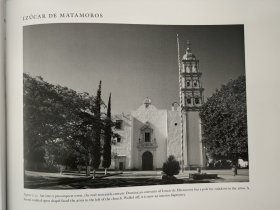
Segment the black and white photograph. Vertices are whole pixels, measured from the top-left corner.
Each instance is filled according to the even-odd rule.
[[[246,84],[244,37],[244,25],[152,25],[85,23],[56,23],[23,26],[23,94],[24,174],[24,188],[62,190],[107,188],[175,184],[216,183],[249,182],[249,164],[247,122]]]

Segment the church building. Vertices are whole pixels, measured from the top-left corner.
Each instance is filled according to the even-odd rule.
[[[152,104],[152,100],[148,98],[144,99],[142,105],[137,109],[129,114],[119,114],[114,116],[113,120],[116,122],[115,131],[119,135],[113,140],[112,149],[113,156],[112,159],[111,169],[122,170],[152,170],[161,169],[164,163],[171,154],[180,162],[184,169],[201,167],[205,167],[206,162],[205,157],[201,134],[201,127],[199,115],[200,108],[203,103],[203,89],[200,81],[202,73],[199,70],[199,61],[191,51],[190,44],[188,41],[186,52],[179,63],[180,103],[173,103],[171,110],[158,109]]]

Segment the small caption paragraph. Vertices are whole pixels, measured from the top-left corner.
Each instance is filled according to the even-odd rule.
[[[53,194],[45,192],[46,193],[24,193],[24,200],[28,202],[53,203],[68,203],[91,202],[101,202],[112,201],[129,200],[150,199],[171,198],[186,197],[188,193],[192,192],[203,193],[201,192],[222,191],[234,191],[249,190],[249,187],[245,186],[240,187],[203,187],[183,188],[165,189],[147,190],[143,190],[137,191],[129,190],[121,192],[99,192],[97,193],[85,192],[69,194]]]

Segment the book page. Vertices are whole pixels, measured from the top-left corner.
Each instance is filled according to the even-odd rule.
[[[260,1],[235,2],[215,1],[162,2],[94,1],[28,1],[24,3],[15,0],[8,2],[7,71],[8,181],[8,209],[110,209],[152,208],[231,209],[279,209],[279,202],[277,198],[279,169],[276,161],[279,157],[276,119],[279,114],[279,101],[276,89],[280,78],[277,69],[279,26],[279,3],[271,0],[266,5]]]

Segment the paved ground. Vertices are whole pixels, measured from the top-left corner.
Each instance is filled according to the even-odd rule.
[[[202,173],[213,174],[218,174],[218,179],[193,180],[189,178],[189,173],[196,173],[196,171],[186,171],[176,176],[177,179],[172,181],[162,180],[162,171],[134,171],[114,172],[110,171],[108,175],[104,177],[104,173],[100,171],[97,174],[97,178],[87,177],[84,173],[70,172],[66,172],[62,174],[58,173],[49,173],[41,172],[25,171],[25,188],[50,189],[70,189],[77,188],[75,189],[94,188],[121,187],[133,186],[156,185],[172,184],[203,183],[231,182],[249,182],[249,173],[248,169],[238,169],[238,176],[233,176],[231,170],[203,170]]]

